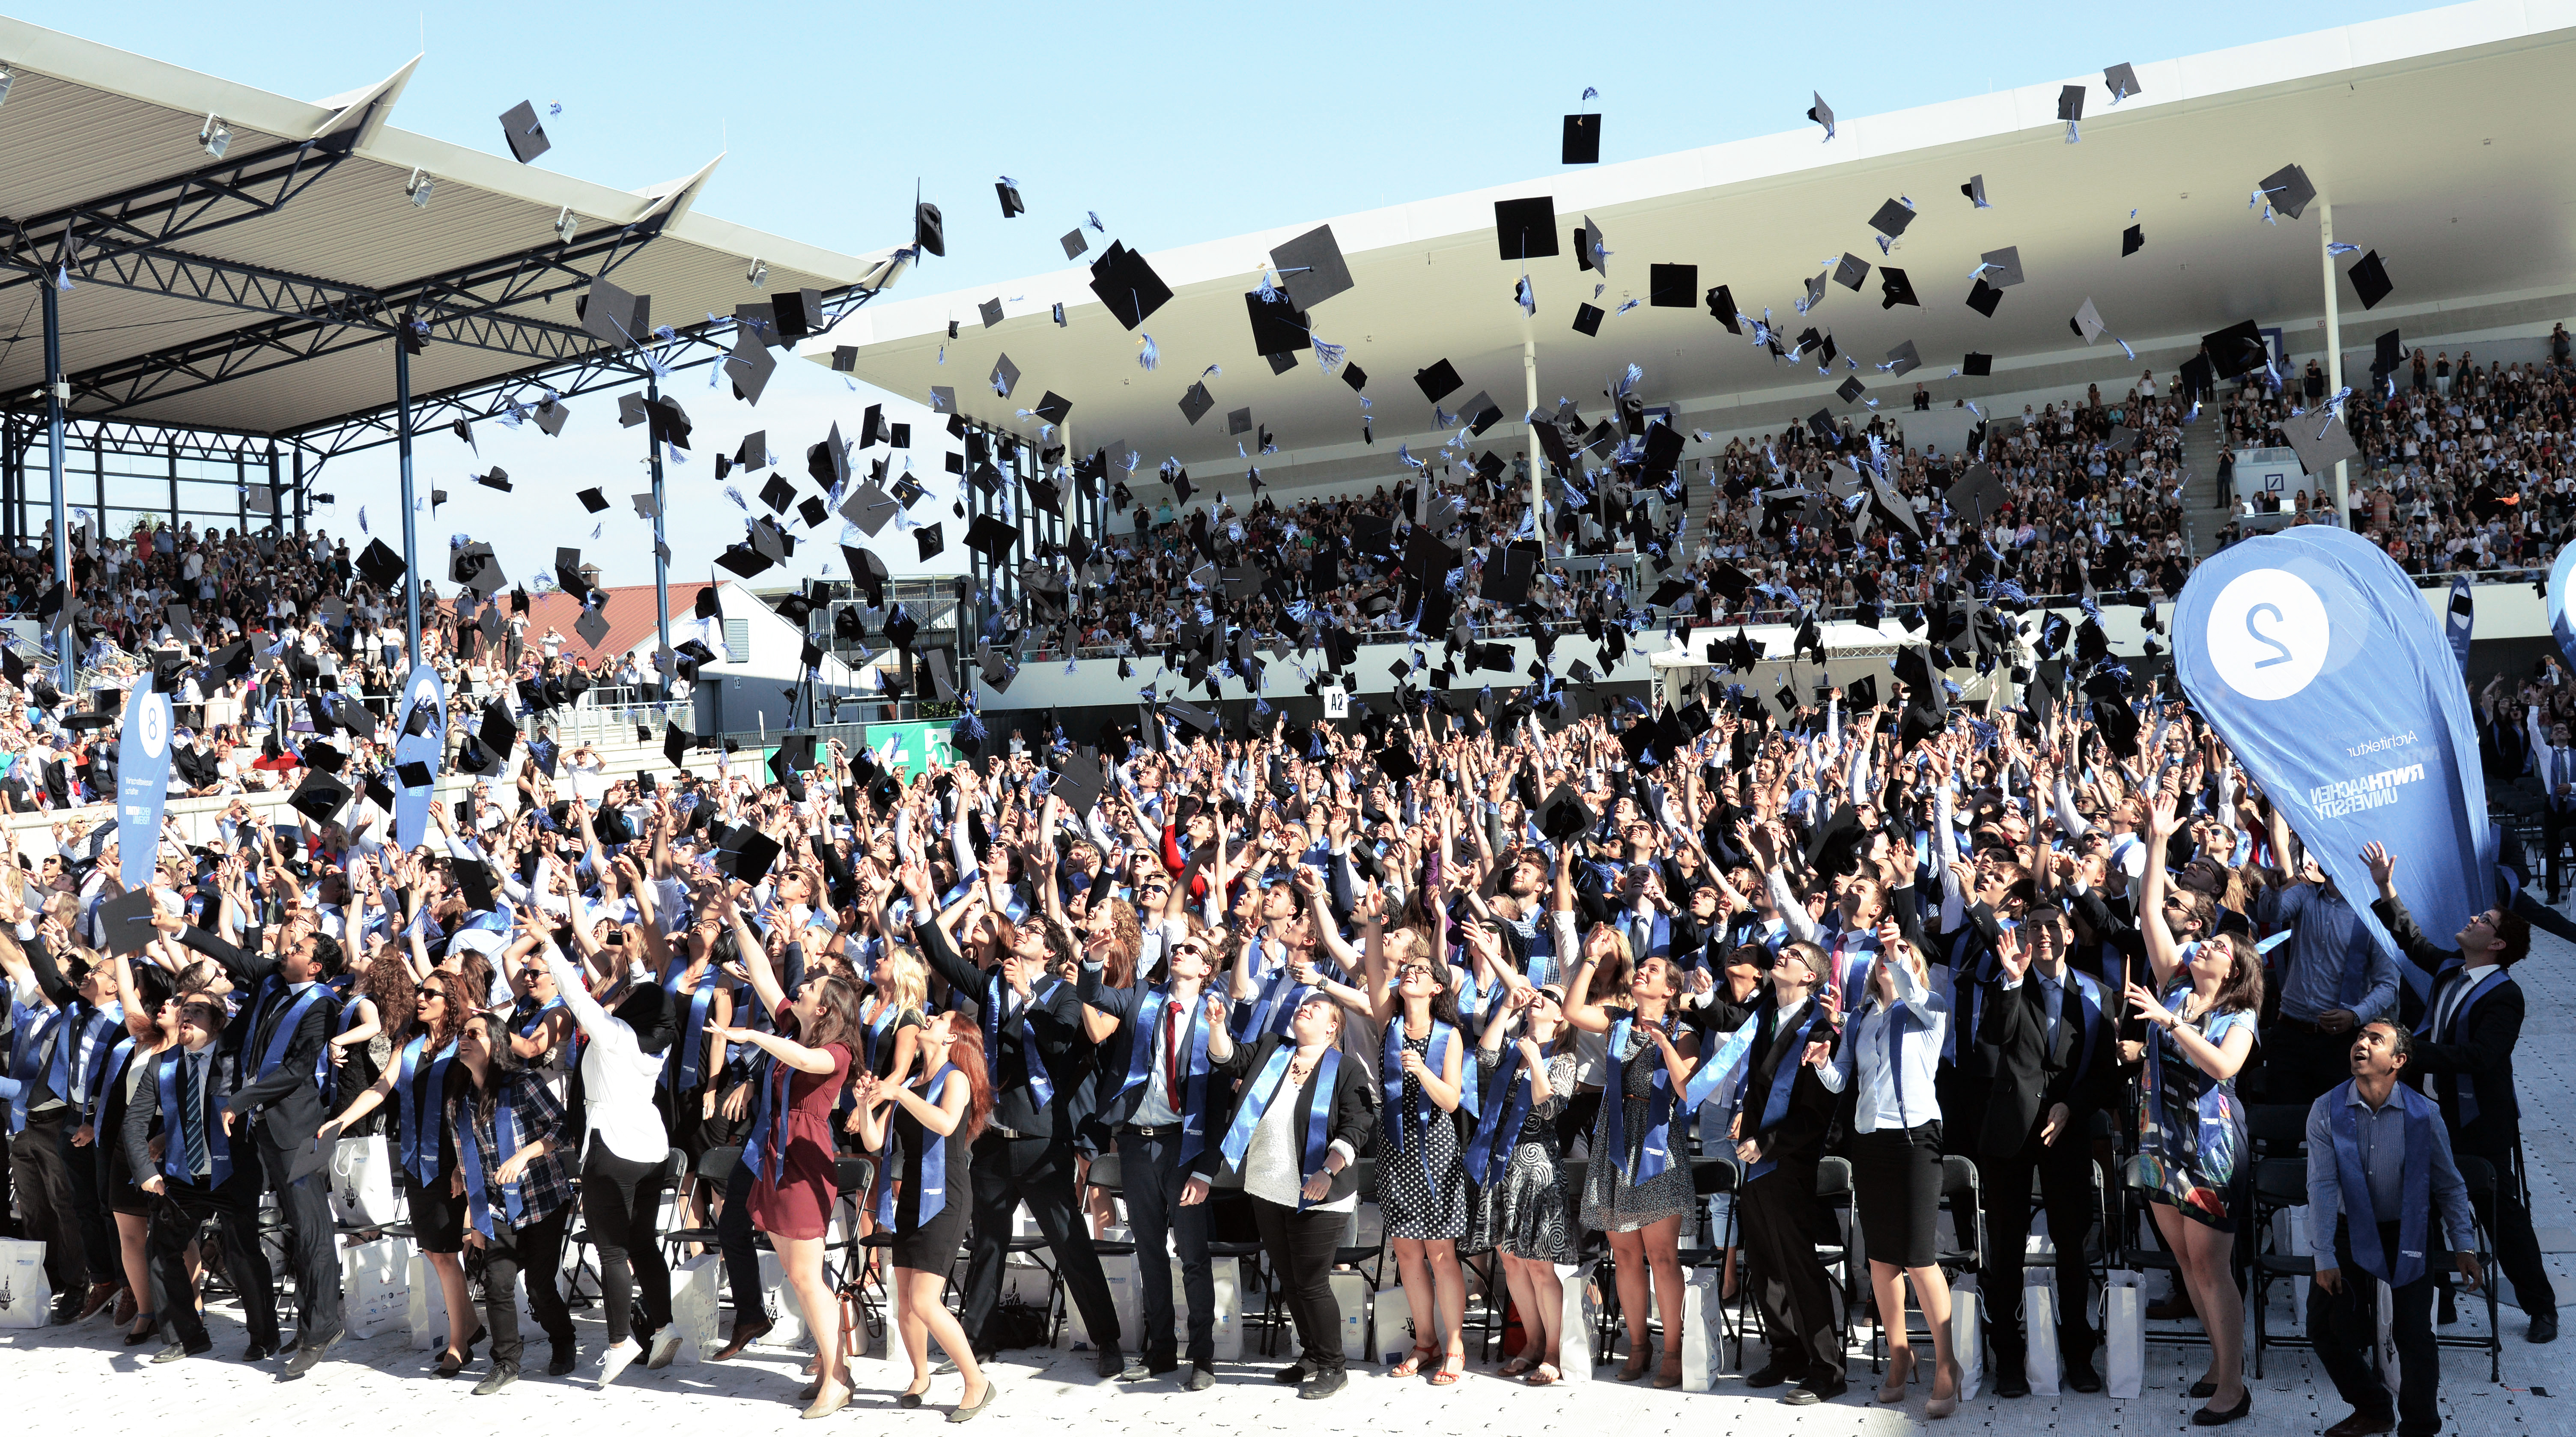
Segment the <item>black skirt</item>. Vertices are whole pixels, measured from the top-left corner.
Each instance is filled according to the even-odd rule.
[[[1849,1150],[1853,1172],[1856,1204],[1868,1260],[1911,1268],[1932,1266],[1937,1252],[1936,1228],[1942,1185],[1942,1123],[1936,1119],[1909,1129],[1886,1128],[1854,1135]]]
[[[424,1185],[407,1171],[401,1176],[407,1193],[407,1210],[416,1245],[422,1252],[452,1254],[461,1251],[466,1198],[451,1194],[450,1173],[441,1172]]]

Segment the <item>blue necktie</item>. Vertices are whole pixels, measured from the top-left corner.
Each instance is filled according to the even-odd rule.
[[[205,1112],[202,1088],[202,1054],[183,1054],[181,1058],[183,1082],[182,1101],[182,1123],[185,1158],[191,1179],[202,1178],[210,1171],[205,1132]]]
[[[2063,987],[2056,981],[2041,976],[2039,981],[2044,1000],[2044,1039],[2046,1048],[2052,1051],[2061,1016],[2063,1000]]]

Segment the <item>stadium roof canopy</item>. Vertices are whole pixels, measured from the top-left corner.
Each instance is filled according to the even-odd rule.
[[[70,418],[91,434],[131,426],[292,440],[322,457],[394,438],[396,329],[410,317],[429,325],[426,347],[411,363],[415,429],[498,413],[507,403],[633,381],[648,370],[642,352],[611,350],[581,328],[574,305],[596,277],[651,300],[652,323],[675,327],[653,356],[665,368],[712,362],[730,348],[736,305],[763,297],[747,276],[763,265],[767,294],[813,287],[834,319],[891,283],[909,260],[901,250],[854,257],[747,229],[696,211],[695,201],[717,163],[633,193],[400,130],[390,123],[419,58],[376,83],[318,103],[291,99],[0,17],[0,63],[9,77],[0,114],[0,306],[11,336],[0,348],[0,393],[41,411],[44,364],[37,287],[58,283]]]
[[[1094,234],[1084,263],[971,292],[923,295],[871,306],[805,355],[857,344],[856,377],[914,399],[949,385],[970,420],[1032,436],[1042,393],[1066,398],[1076,453],[1123,440],[1144,462],[1237,463],[1255,436],[1229,432],[1228,414],[1241,408],[1281,446],[1276,465],[1372,455],[1437,432],[1415,372],[1448,359],[1462,382],[1442,403],[1452,414],[1481,389],[1514,421],[1525,412],[1524,342],[1533,344],[1538,402],[1570,396],[1597,418],[1603,389],[1634,362],[1650,404],[1672,403],[1709,429],[1816,410],[1866,417],[1832,392],[1850,376],[1884,399],[1949,375],[1969,351],[1995,356],[1992,380],[1954,380],[1942,395],[2002,392],[2187,358],[2203,334],[2243,320],[2316,329],[2327,285],[2321,227],[2381,258],[2396,292],[2366,316],[2344,272],[2363,256],[2335,257],[2343,349],[2367,355],[2377,332],[2459,321],[2461,305],[2558,299],[2576,288],[2576,113],[2550,101],[2576,66],[2576,4],[2494,1],[2380,20],[2173,61],[2130,56],[2141,89],[2114,106],[2102,73],[2070,77],[2086,91],[2078,143],[2068,143],[2057,81],[1874,116],[1851,94],[1833,140],[1819,126],[1623,163],[1568,168],[1522,183],[1329,219],[1354,287],[1310,307],[1311,330],[1366,370],[1377,448],[1362,448],[1360,397],[1305,353],[1283,374],[1255,353],[1245,301],[1273,249],[1323,220],[1164,250],[1132,234],[1175,297],[1131,332],[1097,298],[1088,266],[1114,237]],[[1780,363],[1713,319],[1702,295],[1721,283],[1752,317],[1769,310],[1788,337],[1815,324],[1860,366]],[[1500,251],[1495,202],[1549,196],[1559,253],[1526,262],[1538,312],[1527,318],[1513,296],[1524,265]],[[1983,255],[2016,246],[2024,276],[1989,319],[1965,303]],[[2320,195],[2297,219],[2248,203],[2266,176],[2299,164]],[[1857,292],[1829,281],[1812,314],[1795,310],[1808,284],[1848,253],[1874,267]],[[1650,265],[1695,265],[1680,308],[1650,304]],[[1590,219],[1607,240],[1607,273],[1580,271],[1572,231]],[[1870,221],[1898,196],[1913,202],[1912,222],[1885,254]],[[1879,265],[1904,269],[1921,306],[1882,307]],[[1209,365],[1212,411],[1193,425],[1178,405]],[[1874,367],[1911,340],[1925,367],[1900,381]],[[2089,298],[2108,330],[2088,348],[2070,325]],[[985,379],[1004,353],[1023,377],[1006,400]],[[1578,303],[1609,311],[1593,338],[1572,329]],[[1151,334],[1160,358],[1153,373],[1138,364],[1139,334]],[[1981,174],[1992,208],[1974,207],[1961,186]],[[2135,223],[2146,245],[2124,258],[2123,230]],[[992,328],[978,306],[1013,295]]]

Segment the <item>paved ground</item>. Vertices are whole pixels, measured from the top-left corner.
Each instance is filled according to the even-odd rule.
[[[208,1357],[156,1368],[99,1320],[83,1327],[0,1334],[0,1373],[20,1431],[47,1431],[46,1412],[97,1411],[99,1398],[120,1392],[185,1421],[195,1437],[292,1432],[301,1437],[449,1432],[456,1413],[486,1423],[516,1414],[594,1418],[639,1431],[721,1421],[733,1426],[793,1425],[802,1353],[764,1346],[732,1365],[678,1365],[658,1374],[635,1368],[610,1393],[537,1374],[492,1400],[472,1398],[469,1381],[437,1381],[400,1331],[340,1347],[308,1380],[281,1383],[274,1362],[251,1368],[235,1360],[244,1341],[236,1314],[220,1305],[211,1318],[219,1346]],[[1220,1387],[1198,1395],[1155,1382],[1136,1390],[1093,1380],[1088,1352],[1008,1353],[996,1369],[1003,1390],[987,1422],[1077,1422],[1102,1433],[1161,1433],[1182,1422],[1212,1437],[1311,1423],[1308,1433],[1482,1434],[1505,1422],[1523,1434],[1616,1432],[1632,1436],[1785,1431],[1793,1413],[1727,1379],[1709,1394],[1660,1392],[1603,1381],[1533,1391],[1477,1371],[1449,1390],[1360,1368],[1349,1391],[1324,1404],[1301,1404],[1267,1380],[1276,1360],[1222,1364]],[[2576,1123],[2576,950],[2543,935],[2520,973],[2531,1009],[2518,1056],[2537,1221],[2559,1284],[2576,1279]],[[2480,1437],[2576,1436],[2576,1337],[2542,1348],[2522,1342],[2520,1316],[2506,1307],[2503,1383],[2489,1382],[2483,1353],[2445,1351],[2442,1399],[2447,1429]],[[2079,1426],[2123,1432],[2185,1432],[2195,1402],[2184,1393],[2207,1359],[2204,1349],[2150,1344],[2144,1395],[2125,1402],[2083,1395],[2003,1401],[1986,1396],[1963,1406],[1955,1423],[2003,1437],[2037,1437]],[[2272,1349],[2242,1433],[2316,1433],[2347,1412],[2304,1351]],[[932,1407],[906,1412],[892,1404],[910,1372],[875,1356],[859,1360],[855,1418],[925,1432],[959,1396],[954,1376],[935,1381]],[[1862,1407],[1859,1394],[1795,1415],[1800,1431],[1820,1437],[1892,1431],[1913,1417]],[[576,1314],[587,1351],[595,1355],[604,1333],[594,1312]],[[2296,1328],[2288,1287],[2273,1297],[2275,1328]],[[2463,1301],[2459,1334],[2483,1329],[2484,1304]]]

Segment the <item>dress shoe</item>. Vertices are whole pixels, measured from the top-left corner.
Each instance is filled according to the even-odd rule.
[[[1914,1360],[1911,1348],[1901,1348],[1891,1351],[1882,1382],[1875,1395],[1875,1401],[1881,1404],[1899,1404],[1905,1400]]]
[[[2216,1383],[2205,1379],[2195,1382],[2188,1390],[2187,1395],[2192,1398],[2205,1400],[2214,1396],[2216,1391]]]
[[[726,1361],[736,1357],[770,1331],[773,1325],[771,1320],[763,1317],[749,1322],[738,1320],[726,1344],[708,1356],[708,1360],[718,1362]]]
[[[521,1372],[516,1364],[495,1363],[489,1374],[472,1389],[473,1395],[482,1396],[495,1394],[517,1381]]]
[[[2069,1353],[2063,1357],[2064,1385],[2079,1393],[2096,1393],[2102,1389],[2102,1381],[2092,1363],[2090,1353]]]
[[[1194,1364],[1181,1384],[1184,1390],[1195,1392],[1209,1390],[1217,1383],[1212,1368],[1204,1364]]]
[[[124,1290],[114,1281],[94,1283],[90,1285],[73,1320],[85,1321],[113,1303]]]
[[[1950,1391],[1947,1397],[1935,1395],[1928,1396],[1923,1413],[1925,1420],[1939,1420],[1949,1418],[1955,1414],[1960,1404],[1963,1385],[1963,1376],[1954,1358],[1936,1376],[1932,1385],[1935,1392],[1941,1385],[1941,1378],[1946,1376]]]
[[[1127,1359],[1123,1366],[1114,1374],[1116,1380],[1123,1382],[1141,1382],[1153,1375],[1153,1370],[1141,1354]]]
[[[1784,1373],[1775,1366],[1767,1364],[1761,1368],[1743,1377],[1742,1382],[1749,1388],[1762,1389],[1782,1385],[1787,1379]]]
[[[566,1376],[575,1372],[579,1364],[579,1344],[575,1341],[554,1344],[548,1370],[549,1376]]]
[[[1346,1369],[1334,1369],[1329,1371],[1318,1373],[1302,1385],[1298,1393],[1300,1400],[1322,1400],[1342,1391],[1349,1383]]]
[[[2025,1368],[2020,1361],[1999,1364],[1995,1371],[1992,1387],[1995,1396],[2006,1399],[2017,1399],[2029,1396],[2031,1391]]]
[[[111,1319],[113,1323],[121,1327],[130,1325],[137,1314],[138,1306],[131,1288],[119,1286]]]
[[[1273,1381],[1283,1385],[1294,1385],[1302,1383],[1311,1374],[1300,1364],[1292,1364],[1274,1372]]]
[[[158,1334],[158,1323],[151,1320],[151,1314],[140,1314],[144,1321],[138,1329],[128,1330],[124,1337],[124,1345],[131,1347],[140,1345],[155,1338]]]
[[[200,1355],[211,1349],[212,1344],[209,1338],[195,1344],[173,1343],[158,1351],[151,1360],[156,1364],[165,1364]]]
[[[827,1396],[821,1394],[819,1379],[813,1389],[814,1395],[809,1406],[802,1411],[801,1418],[805,1420],[819,1420],[838,1412],[847,1406],[853,1395],[852,1389],[845,1385],[835,1392]]]
[[[2323,1437],[2375,1437],[2392,1432],[2396,1426],[2393,1413],[2370,1414],[2357,1410],[2346,1418],[2325,1430]]]
[[[2526,1338],[2529,1343],[2542,1344],[2554,1341],[2558,1334],[2558,1318],[2555,1308],[2531,1315]]]
[[[2187,1290],[2178,1285],[2172,1293],[2149,1304],[2143,1312],[2146,1319],[2158,1321],[2173,1321],[2194,1319],[2198,1315]]]
[[[1840,1398],[1848,1389],[1847,1383],[1839,1381],[1802,1383],[1780,1398],[1782,1404],[1801,1407],[1819,1405]]]
[[[1098,1352],[1095,1364],[1096,1375],[1104,1379],[1118,1379],[1125,1372],[1127,1364],[1119,1346],[1113,1342],[1102,1346]]]
[[[289,1377],[300,1377],[317,1365],[327,1351],[342,1339],[345,1330],[335,1330],[325,1334],[306,1337],[285,1365],[284,1372]]]
[[[971,1421],[982,1415],[992,1404],[998,1394],[998,1384],[993,1381],[988,1374],[985,1378],[986,1386],[978,1400],[971,1405],[963,1404],[951,1410],[946,1420],[950,1424],[957,1424]]]
[[[2251,1406],[2250,1386],[2244,1392],[2238,1404],[2232,1409],[2221,1411],[2204,1406],[2193,1411],[2190,1422],[2195,1426],[2215,1426],[2226,1425],[2250,1415]]]
[[[1149,1374],[1153,1376],[1162,1376],[1178,1371],[1182,1365],[1177,1356],[1167,1355],[1162,1357],[1148,1359],[1147,1365]]]

